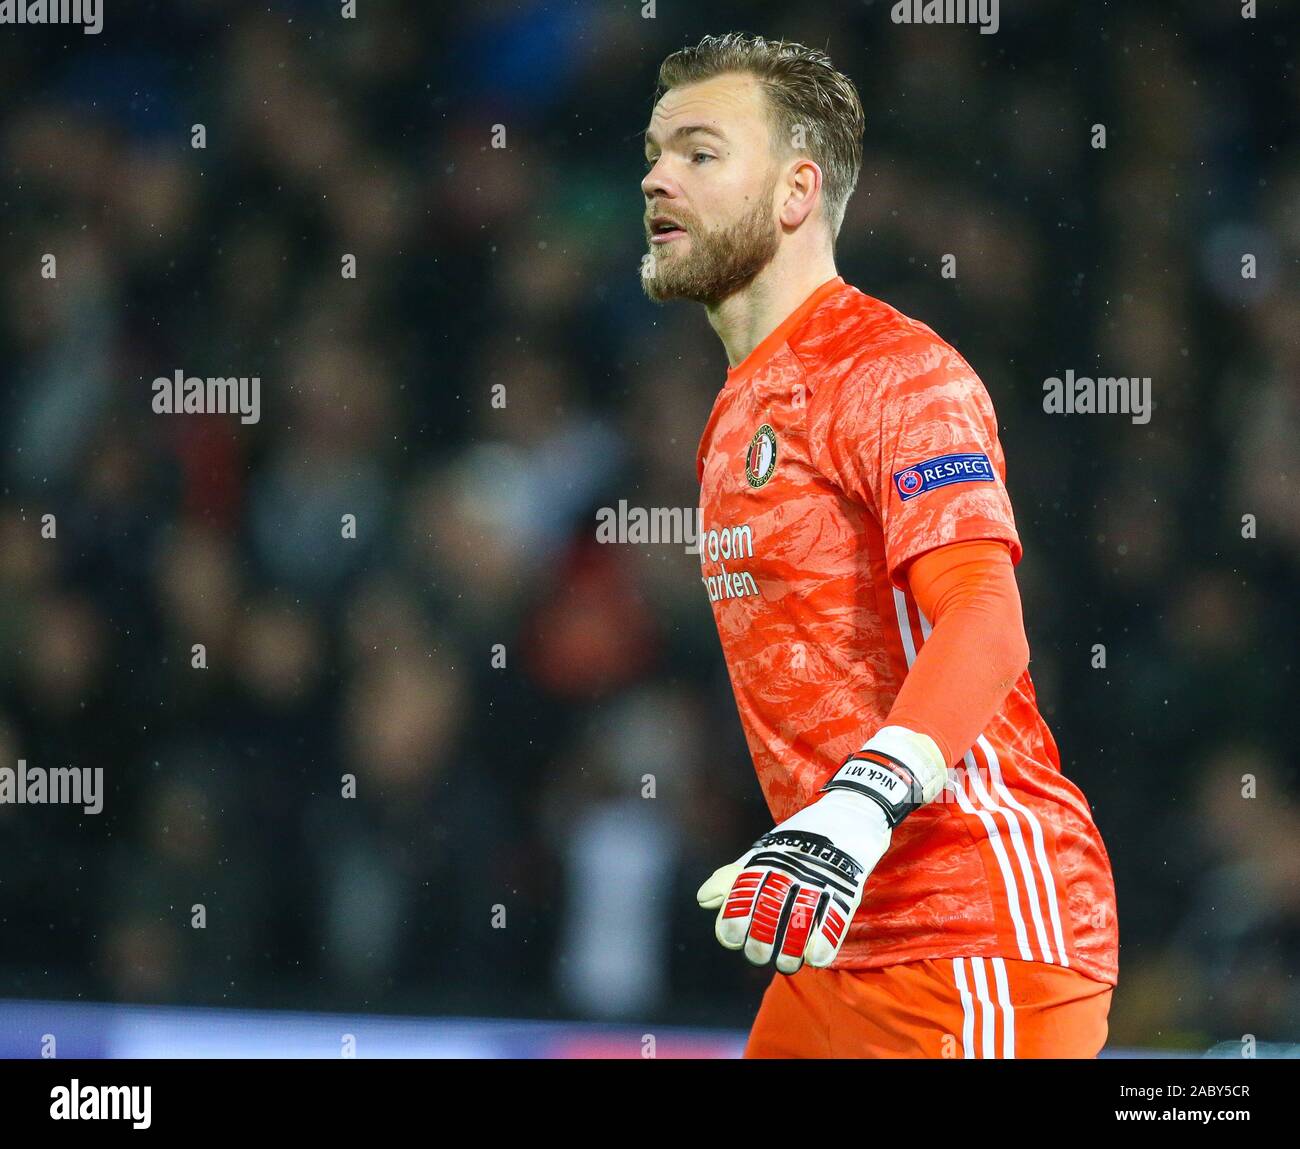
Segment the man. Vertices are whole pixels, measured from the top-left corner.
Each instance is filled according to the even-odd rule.
[[[674,53],[661,66],[655,107],[646,136],[644,289],[652,299],[703,302],[730,364],[699,446],[702,569],[744,730],[775,828],[701,886],[699,904],[718,913],[714,932],[721,944],[775,970],[746,1046],[746,1057],[1094,1057],[1103,1046],[1119,948],[1110,862],[1081,791],[1061,775],[1057,747],[1037,710],[1013,565],[1021,559],[991,399],[969,365],[929,328],[846,284],[836,271],[833,246],[860,168],[863,114],[856,90],[820,50],[729,34]]]

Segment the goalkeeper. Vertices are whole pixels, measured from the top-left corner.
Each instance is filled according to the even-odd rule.
[[[966,361],[929,328],[849,285],[836,271],[833,248],[860,168],[864,116],[854,85],[820,51],[733,34],[708,38],[665,59],[646,140],[644,290],[655,301],[683,298],[702,303],[730,363],[699,444],[701,577],[716,621],[742,725],[775,826],[739,858],[720,867],[698,892],[722,945],[775,970],[746,1046],[747,1057],[1094,1057],[1104,1044],[1119,947],[1110,861],[1082,792],[1062,774],[1056,745],[1036,706],[1014,569],[1022,554],[1005,483],[1005,464],[989,395]]]

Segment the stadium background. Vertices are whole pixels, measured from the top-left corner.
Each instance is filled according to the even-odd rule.
[[[1035,683],[1068,773],[1091,799],[1116,872],[1122,945],[1111,1045],[1193,1051],[1223,1040],[1300,1041],[1300,876],[1295,638],[1300,632],[1300,395],[1296,4],[1266,3],[1253,21],[1229,4],[1002,2],[1000,31],[892,25],[887,3],[659,3],[653,20],[631,1],[362,4],[351,22],[331,3],[108,3],[101,36],[60,28],[0,27],[0,602],[0,763],[104,768],[104,812],[0,805],[0,997],[30,1020],[28,1000],[619,1022],[744,1030],[769,976],[717,946],[693,890],[769,825],[743,742],[695,557],[680,546],[597,545],[599,507],[694,507],[694,449],[726,363],[699,307],[652,307],[639,291],[641,143],[659,59],[705,32],[739,28],[824,46],[859,85],[867,115],[865,162],[837,249],[845,278],[934,326],[981,373],[998,409],[1024,558],[1019,570]],[[1151,422],[1044,414],[1041,381],[1069,370],[1153,377]],[[261,421],[151,413],[151,380],[174,373],[261,377]],[[40,278],[42,254],[58,255],[58,280]],[[207,645],[208,670],[189,667],[194,642]],[[358,539],[339,538],[345,513],[358,516]],[[339,797],[344,773],[357,775],[358,798]]]

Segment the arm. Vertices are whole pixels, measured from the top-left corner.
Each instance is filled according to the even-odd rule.
[[[907,584],[932,629],[916,656],[883,727],[835,773],[818,800],[760,839],[749,856],[717,871],[696,896],[703,907],[720,910],[714,932],[726,948],[743,948],[755,964],[765,964],[778,945],[777,970],[791,974],[802,965],[806,949],[809,964],[822,967],[833,961],[860,900],[864,882],[890,845],[893,829],[912,811],[936,797],[943,787],[947,770],[976,740],[1028,664],[1029,655],[1009,546],[1000,540],[973,540],[946,544],[915,557],[904,569]],[[770,883],[760,863],[778,863],[785,852],[804,859],[796,866],[804,881],[786,934],[750,924],[751,920],[778,921],[791,882]]]
[[[1002,541],[978,540],[945,545],[923,554],[906,567],[906,581],[922,613],[932,622],[932,633],[922,645],[889,714],[887,723],[928,736],[936,743],[946,766],[953,766],[977,740],[1029,663],[1029,652],[1009,549]]]

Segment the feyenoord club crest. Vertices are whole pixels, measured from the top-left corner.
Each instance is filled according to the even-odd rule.
[[[773,474],[777,458],[777,440],[771,425],[763,424],[754,435],[747,450],[745,465],[747,479],[750,486],[756,488],[765,484]]]

